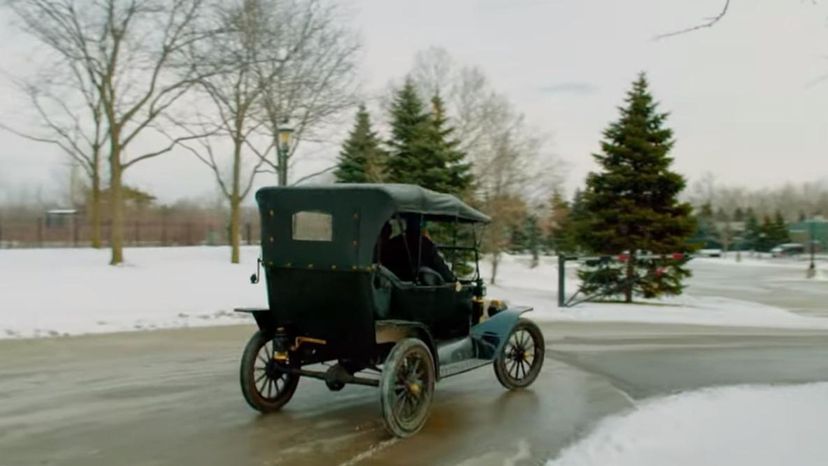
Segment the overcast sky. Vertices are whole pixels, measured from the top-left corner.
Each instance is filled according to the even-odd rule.
[[[364,46],[361,71],[366,95],[376,95],[390,79],[399,79],[410,67],[416,51],[440,45],[463,63],[481,65],[497,89],[509,96],[536,129],[551,136],[551,147],[569,166],[567,189],[581,185],[585,174],[594,167],[589,154],[597,149],[601,131],[617,114],[616,107],[638,71],[647,71],[655,94],[676,133],[675,167],[692,181],[711,171],[720,182],[756,187],[828,179],[828,80],[819,81],[828,71],[828,6],[797,0],[733,0],[729,14],[714,28],[655,42],[652,36],[694,24],[720,11],[722,0],[345,0],[353,12],[352,25],[360,32]],[[183,151],[137,165],[127,173],[127,182],[157,194],[163,200],[200,196],[214,192],[212,175]],[[64,177],[58,165],[63,159],[56,150],[0,132],[0,189],[5,190],[53,185]],[[3,20],[0,36],[1,67],[7,71],[26,66],[32,57],[24,52],[26,41]],[[0,99],[0,117],[5,121],[23,121],[10,89],[4,87]],[[336,156],[335,147],[324,151],[314,150],[313,161],[297,167],[297,174],[323,166]]]

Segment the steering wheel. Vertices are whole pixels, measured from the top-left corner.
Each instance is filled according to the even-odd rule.
[[[445,284],[445,279],[436,271],[428,267],[423,266],[418,270],[417,277],[419,282],[427,286],[437,286]]]

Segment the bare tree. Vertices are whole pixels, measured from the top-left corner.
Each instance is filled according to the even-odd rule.
[[[215,29],[223,31],[203,41],[192,49],[191,59],[194,67],[206,68],[199,87],[213,104],[215,112],[211,112],[212,117],[199,116],[197,124],[186,125],[187,130],[194,136],[203,135],[193,144],[182,144],[211,169],[222,194],[230,205],[230,225],[231,263],[240,262],[240,240],[241,204],[251,191],[256,175],[262,172],[265,156],[272,145],[260,150],[256,145],[262,138],[256,138],[256,133],[264,125],[254,117],[262,92],[261,82],[256,72],[257,60],[266,59],[266,51],[259,50],[267,24],[262,22],[264,2],[256,0],[244,0],[228,4],[224,3],[211,8],[211,16]],[[225,150],[221,143],[229,141],[229,163],[223,163],[228,159],[220,154]]]
[[[26,97],[38,121],[37,129],[24,130],[0,122],[0,128],[32,141],[55,145],[82,170],[89,182],[89,193],[86,201],[91,229],[91,245],[95,248],[101,248],[101,194],[102,186],[101,165],[107,134],[100,97],[95,91],[85,74],[73,63],[56,63],[57,68],[51,66],[41,80],[24,81],[18,82],[17,86]],[[65,70],[62,65],[69,65]]]
[[[194,70],[181,60],[182,52],[210,32],[197,27],[203,0],[11,0],[9,5],[22,21],[26,31],[72,67],[83,73],[99,101],[106,122],[112,228],[110,232],[111,258],[110,263],[114,265],[123,262],[123,224],[124,220],[122,183],[124,171],[139,162],[156,157],[170,151],[179,140],[166,141],[149,150],[133,153],[127,149],[138,145],[139,138],[146,143],[152,140],[154,125],[161,116],[171,111],[173,106],[198,80]]]
[[[353,108],[357,101],[356,62],[360,44],[355,36],[342,22],[342,12],[333,3],[323,0],[257,0],[262,6],[259,20],[263,26],[256,50],[265,55],[256,60],[262,95],[259,101],[261,120],[274,142],[273,147],[278,148],[278,132],[286,125],[291,125],[293,130],[293,143],[282,159],[265,157],[265,162],[277,173],[278,185],[288,185],[290,169],[299,143],[303,141],[323,141],[325,132],[335,125],[343,111]],[[274,47],[279,55],[273,60]],[[319,172],[328,172],[332,167]]]
[[[547,138],[526,123],[525,117],[516,110],[508,98],[495,90],[480,67],[459,65],[443,48],[430,48],[417,54],[410,76],[425,96],[438,92],[444,96],[463,149],[471,162],[475,180],[474,200],[494,219],[485,237],[484,249],[492,256],[491,281],[496,282],[498,264],[502,254],[511,242],[511,232],[522,225],[528,211],[545,200],[559,187],[565,167],[549,150]]]

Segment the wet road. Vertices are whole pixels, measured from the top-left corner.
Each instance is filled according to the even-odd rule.
[[[603,416],[631,408],[636,399],[690,388],[720,384],[767,382],[785,383],[828,380],[828,333],[658,325],[557,323],[543,325],[549,351],[542,375],[529,391],[504,392],[488,367],[438,383],[431,419],[421,434],[404,441],[391,440],[381,427],[377,391],[372,388],[350,386],[337,393],[327,391],[322,382],[303,380],[293,400],[278,415],[258,416],[245,405],[237,386],[237,366],[241,350],[253,327],[225,327],[21,341],[0,341],[0,465],[224,464],[243,465],[314,464],[326,465],[349,464],[473,465],[540,464],[587,431]]]

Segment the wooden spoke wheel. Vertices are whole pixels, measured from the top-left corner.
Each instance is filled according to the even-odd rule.
[[[511,389],[524,388],[530,385],[537,377],[542,367],[545,353],[544,338],[539,328],[532,321],[525,319],[520,319],[512,331],[502,351],[494,361],[494,368],[498,381],[506,388]]]
[[[424,425],[428,417],[433,398],[435,379],[435,370],[432,354],[424,342],[415,338],[408,338],[400,341],[393,347],[384,364],[380,382],[381,404],[384,423],[388,432],[398,437],[408,437],[418,432]]]
[[[281,369],[283,364],[274,360],[275,346],[271,338],[258,331],[251,338],[244,350],[240,368],[240,382],[243,395],[248,404],[253,408],[263,413],[276,412],[289,401],[295,392],[300,376],[285,372]]]

